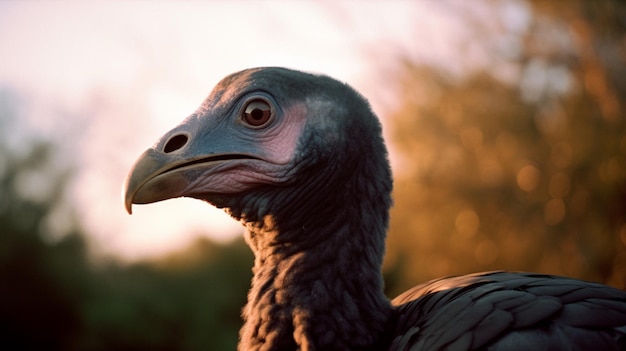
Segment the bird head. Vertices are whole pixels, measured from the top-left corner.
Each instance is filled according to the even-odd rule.
[[[182,196],[205,200],[216,206],[225,208],[236,218],[257,218],[278,210],[275,206],[299,208],[305,211],[315,209],[323,211],[330,203],[341,201],[352,192],[381,193],[386,212],[389,206],[391,179],[379,122],[364,98],[348,86],[331,78],[280,68],[254,68],[231,74],[222,80],[194,113],[160,139],[139,157],[126,179],[123,192],[126,209],[131,214],[132,204],[145,204]],[[370,187],[384,188],[376,190]]]

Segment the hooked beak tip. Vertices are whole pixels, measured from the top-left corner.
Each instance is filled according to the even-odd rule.
[[[128,182],[125,182],[124,186],[122,190],[122,198],[124,202],[125,208],[128,214],[132,216],[132,211],[133,197],[132,195],[128,193]]]

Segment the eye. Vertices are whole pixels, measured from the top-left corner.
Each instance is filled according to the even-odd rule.
[[[252,127],[258,128],[263,126],[267,124],[272,118],[273,113],[272,109],[270,105],[267,101],[260,99],[255,99],[248,102],[244,107],[242,111],[242,117],[243,122]]]

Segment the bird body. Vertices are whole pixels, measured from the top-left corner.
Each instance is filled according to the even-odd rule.
[[[223,79],[196,112],[164,136],[137,161],[125,184],[125,203],[129,213],[133,203],[148,203],[181,196],[198,198],[224,209],[246,227],[246,242],[255,254],[254,275],[243,315],[244,323],[240,333],[239,350],[407,350],[538,349],[590,349],[599,345],[606,350],[626,348],[626,292],[601,285],[565,278],[533,274],[494,272],[438,280],[415,287],[391,302],[384,296],[381,269],[391,200],[392,180],[380,124],[364,98],[347,85],[327,77],[279,68],[256,68],[235,73]]]

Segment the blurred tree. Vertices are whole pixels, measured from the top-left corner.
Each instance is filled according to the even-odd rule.
[[[252,255],[242,239],[228,244],[219,244],[203,239],[181,252],[159,260],[126,265],[110,261],[93,265],[88,257],[85,236],[64,196],[69,174],[57,161],[54,145],[40,140],[14,140],[19,112],[15,103],[20,98],[7,90],[0,90],[0,346],[23,350],[179,350],[234,349],[238,339],[237,334],[241,324],[240,311],[244,304],[251,275]]]
[[[626,128],[622,103],[626,100],[625,3],[608,1],[591,2],[581,1],[557,2],[531,1],[516,9],[529,14],[529,25],[523,30],[511,31],[505,22],[496,27],[500,31],[488,37],[484,28],[477,27],[475,40],[493,40],[485,43],[489,66],[460,77],[404,59],[398,75],[398,85],[401,91],[400,106],[391,117],[393,145],[399,156],[386,271],[392,272],[391,295],[416,283],[441,276],[496,269],[536,271],[570,276],[626,288]]]
[[[98,288],[85,310],[87,329],[83,349],[94,350],[135,350],[139,349],[158,350],[178,350],[235,349],[241,324],[240,311],[244,304],[251,276],[252,255],[242,238],[228,245],[220,245],[205,239],[199,239],[186,250],[155,261],[124,266],[110,264],[98,272]]]
[[[71,349],[82,328],[80,305],[83,301],[87,288],[85,280],[85,247],[81,236],[76,231],[78,227],[68,224],[70,230],[57,240],[51,241],[53,229],[50,224],[54,208],[62,201],[62,193],[67,177],[55,167],[51,157],[53,146],[44,142],[24,145],[18,150],[12,149],[6,142],[17,113],[15,105],[11,103],[17,98],[7,90],[1,90],[0,96],[0,167],[0,345],[13,345],[18,349],[40,349],[59,350]]]

